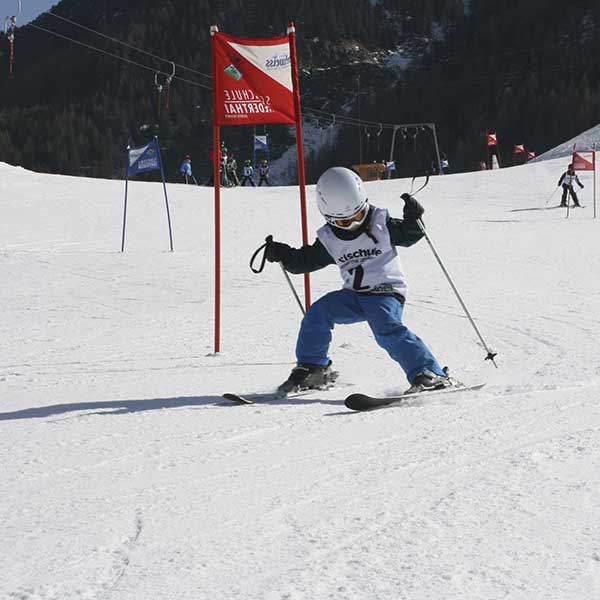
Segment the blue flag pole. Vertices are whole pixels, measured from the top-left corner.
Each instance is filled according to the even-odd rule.
[[[124,208],[123,216],[122,237],[121,252],[124,252],[125,238],[126,219],[127,207],[128,189],[129,165],[129,151],[130,147],[128,145],[127,149],[128,157],[127,159],[128,163],[126,169],[125,189]]]
[[[154,139],[159,162],[163,187],[165,198],[166,207],[170,242],[170,251],[173,252],[173,244],[171,224],[170,214],[168,200],[166,185],[163,166],[162,158],[158,141],[158,137],[156,135]]]

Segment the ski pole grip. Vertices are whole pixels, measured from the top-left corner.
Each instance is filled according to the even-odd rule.
[[[266,261],[266,249],[269,243],[273,241],[273,235],[268,235],[265,239],[265,243],[256,250],[252,256],[250,263],[250,267],[253,272],[257,274],[261,273],[264,269]],[[264,250],[264,251],[260,265],[257,269],[253,266],[256,259],[258,254]]]

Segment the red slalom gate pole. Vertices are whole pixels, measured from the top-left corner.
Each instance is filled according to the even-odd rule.
[[[302,115],[300,97],[295,27],[293,21],[288,24],[287,32],[289,37],[294,103],[296,123],[296,132],[298,164],[298,174],[300,190],[301,215],[302,223],[302,237],[303,245],[308,245],[308,227],[307,214],[306,191],[306,185],[304,161],[302,121]],[[311,304],[310,281],[310,277],[308,273],[304,273],[305,306],[307,311]]]
[[[221,255],[220,250],[221,246],[220,217],[220,128],[216,123],[216,107],[218,95],[218,78],[216,72],[214,37],[212,42],[213,108],[213,175],[214,197],[215,239],[215,279],[214,300],[215,304],[214,317],[214,353],[220,353],[220,330],[221,312],[220,308],[221,284]],[[211,37],[218,30],[216,26],[211,26]]]

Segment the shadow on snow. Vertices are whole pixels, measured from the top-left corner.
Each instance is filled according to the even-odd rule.
[[[43,418],[77,412],[86,411],[84,416],[97,415],[118,415],[149,411],[189,407],[215,406],[226,407],[243,406],[247,408],[258,407],[264,404],[277,405],[326,404],[338,405],[344,401],[326,401],[318,399],[279,399],[267,402],[260,402],[250,405],[240,405],[233,402],[226,401],[220,396],[193,396],[191,397],[183,397],[129,400],[104,401],[55,404],[46,406],[34,407],[8,412],[0,413],[0,421]]]
[[[88,411],[87,414],[114,415],[166,409],[210,405],[222,399],[218,396],[201,396],[197,397],[184,397],[131,400],[103,401],[56,404],[45,406],[28,408],[10,412],[0,413],[0,421],[36,418],[42,418],[82,411]]]

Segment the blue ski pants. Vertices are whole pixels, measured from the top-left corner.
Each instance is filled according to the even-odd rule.
[[[402,367],[410,384],[421,371],[428,370],[438,375],[445,375],[439,364],[424,342],[402,323],[403,305],[398,299],[392,296],[367,295],[344,289],[327,294],[314,303],[307,312],[302,322],[296,346],[296,356],[298,363],[325,365],[329,363],[328,351],[332,338],[332,330],[336,324],[349,324],[367,321],[378,344]]]

